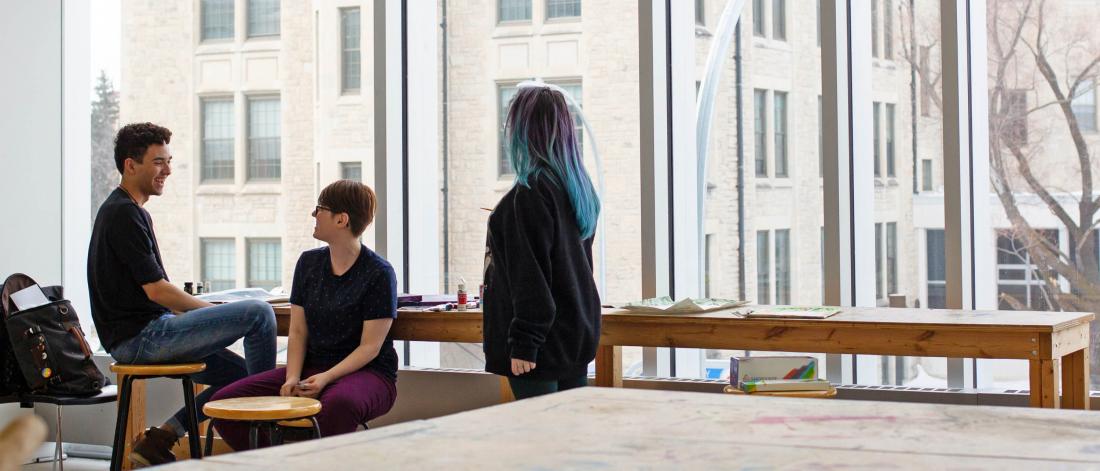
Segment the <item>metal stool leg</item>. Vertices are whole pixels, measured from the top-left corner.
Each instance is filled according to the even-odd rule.
[[[209,418],[207,430],[205,452],[204,456],[211,456],[213,449],[213,444],[214,428],[215,418]]]
[[[284,443],[283,430],[278,424],[279,423],[270,424],[271,428],[271,446],[279,446]]]
[[[321,432],[319,426],[319,425],[314,415],[308,418],[311,422],[313,426],[313,430],[315,435],[315,438],[322,438]]]
[[[249,425],[249,441],[250,449],[258,449],[258,423],[250,420]]]
[[[201,459],[202,455],[200,447],[198,428],[198,418],[196,404],[194,394],[194,386],[190,376],[183,376],[182,380],[184,392],[184,398],[188,416],[186,425],[188,428],[189,440],[188,438],[191,459]]]
[[[52,470],[57,471],[60,466],[60,471],[63,471],[63,464],[62,460],[63,456],[62,439],[62,407],[59,403],[56,407],[57,418],[56,423],[56,428],[54,460]]]
[[[122,456],[124,451],[129,409],[130,405],[132,384],[134,380],[134,376],[125,376],[123,382],[121,390],[118,400],[118,408],[110,469],[112,471],[120,471]]]

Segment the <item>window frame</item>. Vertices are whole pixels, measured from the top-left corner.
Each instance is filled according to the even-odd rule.
[[[245,5],[246,13],[245,26],[247,39],[269,39],[281,37],[281,5],[279,0],[246,0]],[[275,13],[274,32],[259,33],[255,33],[253,29],[260,21],[254,21],[253,13],[257,6],[252,3],[261,1],[265,1],[274,5]]]
[[[262,93],[245,95],[245,134],[246,160],[246,182],[282,182],[282,137],[283,133],[282,118],[282,94]],[[275,122],[278,126],[278,136],[271,136],[253,137],[252,125],[256,119],[253,115],[253,105],[259,102],[273,102],[277,104],[278,117]],[[273,168],[275,176],[257,175],[260,168],[253,151],[257,139],[276,139],[276,145],[272,146],[276,151],[278,157],[272,161],[276,164]]]
[[[246,287],[252,288],[257,287],[270,291],[274,288],[282,285],[282,239],[277,237],[247,237],[245,240],[245,281]],[[261,244],[271,244],[273,243],[277,245],[276,256],[272,258],[277,268],[279,274],[277,279],[269,280],[264,281],[274,282],[274,286],[269,288],[264,286],[257,286],[257,278],[254,273],[254,249]]]

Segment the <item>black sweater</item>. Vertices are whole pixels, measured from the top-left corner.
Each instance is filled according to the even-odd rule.
[[[587,365],[594,359],[600,335],[601,304],[593,276],[592,238],[582,240],[568,195],[551,174],[545,171],[529,179],[530,188],[517,184],[501,199],[489,218],[485,265],[483,344],[487,372],[511,377],[510,358],[536,362],[536,368],[522,377],[526,378],[552,380],[587,374]]]

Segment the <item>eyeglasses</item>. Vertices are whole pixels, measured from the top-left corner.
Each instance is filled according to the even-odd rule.
[[[326,206],[322,205],[316,205],[315,208],[311,214],[313,216],[317,216],[318,212],[322,210],[332,212],[334,211],[330,208]]]

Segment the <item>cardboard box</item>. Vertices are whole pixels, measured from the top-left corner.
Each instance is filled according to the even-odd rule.
[[[745,381],[778,380],[808,380],[817,379],[817,365],[816,358],[808,356],[755,356],[751,357],[731,357],[730,374],[731,385],[739,388]]]

